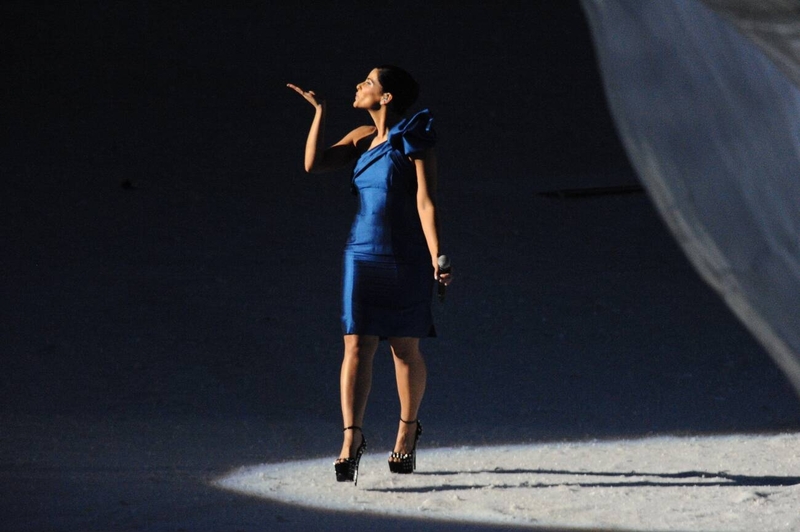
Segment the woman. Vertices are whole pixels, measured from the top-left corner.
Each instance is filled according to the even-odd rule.
[[[287,84],[315,107],[315,113],[305,147],[305,171],[314,173],[336,170],[356,161],[352,179],[353,190],[360,196],[360,205],[344,252],[342,325],[344,336],[344,355],[340,378],[344,439],[341,452],[335,466],[337,481],[357,481],[358,467],[367,443],[361,429],[371,384],[373,358],[380,340],[388,339],[393,357],[401,411],[396,443],[389,459],[390,471],[397,473],[411,473],[415,468],[416,443],[423,430],[417,416],[426,385],[426,366],[418,345],[421,337],[435,336],[431,312],[431,297],[434,280],[446,285],[452,280],[450,274],[440,273],[438,263],[440,245],[434,197],[436,182],[436,160],[432,150],[435,140],[430,111],[424,110],[407,119],[403,116],[418,96],[418,84],[405,70],[388,65],[373,69],[357,87],[353,107],[368,111],[374,124],[357,127],[332,146],[323,148],[324,101],[313,92]]]

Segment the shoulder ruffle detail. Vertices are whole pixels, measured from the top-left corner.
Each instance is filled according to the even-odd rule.
[[[436,141],[436,135],[433,125],[433,116],[429,109],[423,109],[409,118],[402,120],[392,128],[389,139],[392,145],[396,149],[400,149],[405,155],[410,156],[421,153],[435,145]]]

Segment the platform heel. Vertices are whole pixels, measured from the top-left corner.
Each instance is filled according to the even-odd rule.
[[[360,460],[367,447],[366,440],[360,427],[356,426],[351,426],[343,428],[343,431],[352,430],[360,430],[362,439],[361,443],[357,449],[355,457],[343,458],[338,459],[334,463],[337,482],[342,482],[353,481],[355,486],[357,483]]]
[[[391,473],[405,474],[409,474],[414,472],[416,468],[416,449],[418,440],[422,433],[422,426],[419,420],[406,421],[401,418],[401,422],[408,424],[416,423],[416,429],[413,446],[409,453],[392,452],[388,462]]]

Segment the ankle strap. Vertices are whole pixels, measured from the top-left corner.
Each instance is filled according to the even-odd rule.
[[[412,421],[407,421],[401,418],[400,417],[400,421],[406,424],[413,424],[418,422],[418,419],[410,420]]]
[[[356,430],[356,429],[360,431],[362,430],[360,426],[348,426],[343,429],[343,432],[349,430]]]

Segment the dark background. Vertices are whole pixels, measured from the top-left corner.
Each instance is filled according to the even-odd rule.
[[[366,526],[372,529],[422,529],[421,523],[309,511],[219,492],[207,482],[238,466],[333,455],[339,450],[338,368],[341,348],[338,311],[340,253],[355,205],[347,172],[313,177],[302,172],[302,150],[313,109],[284,85],[289,81],[327,96],[329,104],[328,137],[331,142],[369,118],[349,107],[357,84],[376,64],[398,63],[416,75],[423,89],[418,107],[431,107],[436,117],[444,248],[454,260],[457,277],[445,304],[435,306],[440,339],[425,341],[431,379],[423,410],[426,446],[612,438],[671,433],[767,432],[799,428],[798,402],[781,373],[709,288],[700,281],[661,223],[629,167],[608,113],[585,19],[577,1],[452,5],[424,2],[333,2],[326,6],[256,2],[4,2],[0,8],[2,63],[2,278],[0,338],[0,530],[308,530]],[[391,451],[397,408],[389,356],[378,356],[367,430],[373,452]],[[446,529],[446,524],[426,523],[427,530]]]

